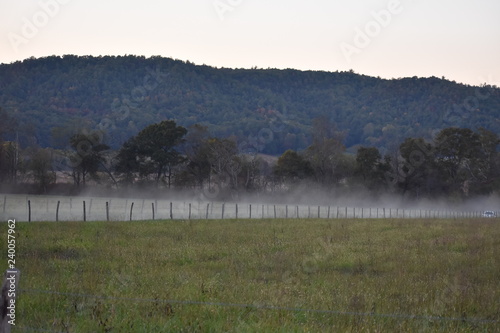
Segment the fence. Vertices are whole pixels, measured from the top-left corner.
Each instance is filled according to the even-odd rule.
[[[445,211],[416,209],[384,208],[326,206],[249,203],[195,202],[161,200],[79,197],[33,196],[4,195],[0,197],[0,213],[3,219],[14,219],[20,221],[122,221],[168,219],[236,219],[240,218],[251,219],[274,218],[419,218],[460,218],[481,217],[481,211]]]

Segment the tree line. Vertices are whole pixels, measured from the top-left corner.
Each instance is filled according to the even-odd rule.
[[[173,120],[166,120],[146,127],[129,139],[117,150],[112,150],[105,142],[105,133],[99,130],[78,132],[70,137],[67,150],[35,147],[20,149],[16,142],[0,140],[0,184],[33,184],[35,192],[46,193],[59,183],[71,181],[73,187],[79,189],[98,185],[113,188],[142,188],[150,186],[160,189],[188,189],[206,196],[223,200],[234,198],[243,193],[285,193],[301,186],[308,186],[325,190],[347,189],[352,190],[363,189],[375,195],[388,192],[396,193],[411,198],[449,197],[459,200],[464,198],[500,192],[500,154],[498,150],[500,139],[495,133],[482,128],[475,131],[467,128],[449,127],[438,132],[431,141],[420,138],[407,138],[394,150],[382,155],[377,147],[359,146],[355,153],[347,152],[344,143],[344,136],[328,118],[318,118],[313,121],[312,143],[304,150],[287,150],[278,157],[252,153],[242,152],[235,137],[220,138],[212,136],[207,127],[197,124],[187,128],[180,126]],[[0,133],[8,132],[9,122],[12,128],[14,120],[4,115]]]

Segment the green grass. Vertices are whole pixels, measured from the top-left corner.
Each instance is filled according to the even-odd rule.
[[[447,220],[320,220],[252,220],[192,221],[17,223],[17,263],[21,273],[20,288],[26,290],[18,298],[17,326],[63,332],[310,332],[464,331],[499,331],[500,324],[500,220],[494,219]],[[2,241],[2,263],[6,266],[6,241]],[[209,303],[246,304],[250,306],[226,306]],[[68,294],[41,293],[32,290],[55,291]],[[331,311],[325,312],[293,310],[289,308]],[[191,301],[204,303],[191,304],[173,301]],[[487,322],[470,320],[474,318],[483,319]]]

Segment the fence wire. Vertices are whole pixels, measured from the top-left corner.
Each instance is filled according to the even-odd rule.
[[[339,218],[463,218],[480,217],[481,213],[477,211],[467,211],[435,210],[371,207],[343,207],[336,205],[301,205],[258,203],[241,203],[227,202],[177,201],[142,199],[101,198],[91,197],[75,197],[0,195],[0,217],[4,220],[8,218],[18,221],[123,221],[173,219],[179,220],[198,219],[221,219],[306,218],[326,218],[330,219]],[[496,212],[497,217],[500,212]]]

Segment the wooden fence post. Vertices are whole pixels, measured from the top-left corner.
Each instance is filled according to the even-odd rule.
[[[209,209],[209,207],[210,203],[207,203],[206,214],[206,219],[208,219]]]
[[[31,222],[31,202],[32,201],[28,200],[28,222]]]
[[[236,202],[235,207],[235,218],[238,219],[238,205]]]
[[[191,220],[191,203],[189,203],[189,210],[188,219]]]
[[[174,203],[170,202],[170,219],[173,219],[173,210],[172,212],[173,208],[173,204]]]
[[[7,198],[8,197],[4,196],[3,209],[3,213],[5,213],[6,209],[6,204]]]
[[[276,220],[277,216],[276,209],[276,205],[274,205],[274,217]]]
[[[109,221],[109,202],[106,202],[106,220]]]
[[[132,217],[133,213],[134,202],[131,203],[130,212],[130,221],[132,221]]]
[[[155,203],[153,202],[151,203],[152,207],[152,220],[155,220]]]
[[[252,216],[252,206],[253,205],[249,204],[249,217],[251,220]]]
[[[60,221],[59,220],[59,213],[60,201],[57,202],[56,213],[56,222]]]
[[[0,313],[2,317],[2,320],[0,324],[0,333],[11,333],[11,326],[15,325],[16,313],[16,296],[18,293],[18,286],[19,282],[20,272],[17,268],[14,268],[6,270],[1,291],[0,308]]]
[[[222,210],[221,219],[224,219],[224,211],[225,205],[223,202],[222,206]]]
[[[83,204],[83,217],[85,223],[86,221],[86,203],[84,199]]]
[[[285,218],[288,218],[288,205],[286,205],[285,209],[286,207],[286,211]]]

